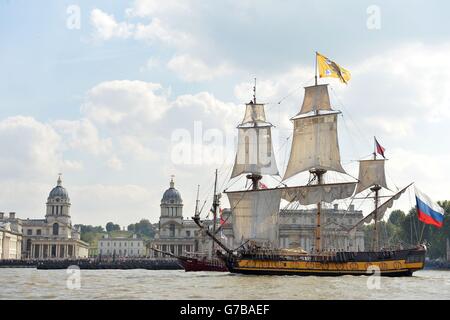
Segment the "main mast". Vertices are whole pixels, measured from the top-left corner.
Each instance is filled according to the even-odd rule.
[[[318,78],[317,74],[318,64],[316,51],[315,70],[315,84],[305,88],[304,100],[299,113],[291,119],[294,124],[294,131],[290,157],[283,181],[302,172],[308,171],[314,176],[315,184],[308,185],[303,187],[304,194],[292,192],[289,198],[304,204],[310,204],[310,199],[317,199],[316,205],[317,211],[315,233],[315,244],[314,248],[316,252],[322,252],[322,228],[321,224],[322,206],[323,201],[330,202],[350,196],[354,190],[355,183],[342,183],[334,184],[332,192],[326,190],[324,180],[325,172],[332,171],[346,173],[340,162],[340,156],[337,132],[337,116],[340,112],[332,109],[330,102],[327,84],[318,84]],[[316,197],[306,193],[307,188],[319,190]]]

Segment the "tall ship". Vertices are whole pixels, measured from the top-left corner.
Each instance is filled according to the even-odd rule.
[[[223,272],[227,272],[228,270],[223,260],[218,257],[216,253],[216,248],[217,246],[214,241],[211,241],[211,248],[205,252],[187,252],[181,255],[170,252],[157,249],[153,247],[151,249],[164,255],[177,259],[179,264],[183,267],[186,272],[206,271]],[[220,194],[217,193],[217,170],[216,171],[213,198],[211,211],[213,215],[210,232],[214,235],[218,233],[217,224],[217,214],[220,204]],[[199,192],[200,186],[197,187],[197,196],[194,216],[193,219],[196,220],[196,219],[200,220],[200,215],[201,209],[199,209]]]
[[[211,241],[212,248],[210,254],[206,253],[193,253],[183,256],[177,257],[180,263],[187,272],[202,271],[225,272],[229,271],[227,267],[223,260],[218,257],[216,253],[216,245],[214,241]],[[213,215],[211,231],[213,235],[216,235],[218,231],[217,228],[217,214],[220,204],[220,194],[217,193],[217,171],[216,169],[214,187],[212,208],[211,210]],[[198,185],[197,193],[197,197],[194,218],[193,216],[194,221],[200,221],[199,202],[199,187]]]
[[[256,102],[256,86],[253,100],[247,104],[243,121],[238,127],[238,146],[231,179],[244,174],[248,182],[244,190],[225,191],[231,207],[233,219],[234,248],[228,248],[215,234],[204,228],[200,220],[194,217],[195,222],[217,243],[219,249],[217,253],[232,273],[268,275],[313,275],[322,276],[363,275],[372,274],[367,270],[377,270],[382,276],[410,276],[416,271],[424,268],[426,249],[425,245],[413,245],[406,247],[380,247],[378,239],[378,226],[387,210],[412,184],[388,196],[380,196],[380,190],[388,190],[385,174],[385,159],[378,159],[376,146],[371,159],[359,160],[359,175],[357,180],[346,173],[341,163],[337,126],[340,112],[333,109],[329,97],[328,84],[317,84],[317,57],[321,55],[316,53],[316,70],[315,85],[305,87],[304,98],[300,110],[291,120],[293,124],[292,145],[286,170],[280,184],[273,188],[268,188],[260,182],[264,175],[278,175],[272,142],[271,133],[272,124],[266,121],[264,104]],[[334,250],[325,247],[322,235],[322,213],[324,204],[330,204],[335,201],[352,200],[363,193],[368,193],[364,198],[373,200],[372,211],[348,231],[350,235],[360,224],[373,222],[373,239],[369,250]],[[278,237],[279,228],[278,219],[282,202],[314,207],[316,212],[315,225],[315,236],[313,248],[308,252],[301,248],[280,248]],[[344,83],[348,78],[347,71],[327,59],[328,66]],[[297,181],[308,176],[304,184],[288,186],[288,182],[293,180]],[[335,176],[345,177],[344,181],[332,181]]]

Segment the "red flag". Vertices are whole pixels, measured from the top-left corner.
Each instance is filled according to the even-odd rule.
[[[225,223],[225,219],[223,217],[223,209],[220,209],[220,225],[223,225]]]
[[[385,148],[382,147],[379,143],[375,137],[376,151],[376,152],[385,158],[384,151],[385,153]]]
[[[263,184],[265,183],[259,182],[260,188],[263,189],[268,189],[267,185]]]

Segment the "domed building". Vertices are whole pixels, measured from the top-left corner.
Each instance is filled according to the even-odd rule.
[[[158,231],[150,245],[160,250],[178,255],[182,255],[188,252],[197,251],[196,235],[199,229],[192,219],[183,219],[183,201],[180,193],[175,187],[173,176],[169,183],[169,187],[163,194],[160,205],[160,217],[158,227]],[[158,256],[158,252],[150,251],[151,256]]]
[[[68,191],[63,187],[60,175],[57,181],[57,185],[51,190],[48,196],[46,206],[46,214],[44,219],[17,219],[14,214],[9,216],[8,222],[12,223],[16,225],[16,229],[22,233],[22,256],[25,258],[40,259],[83,258],[88,256],[88,243],[80,240],[80,231],[72,226],[70,212],[71,205]]]

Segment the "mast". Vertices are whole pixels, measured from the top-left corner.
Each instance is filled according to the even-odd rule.
[[[317,69],[318,71],[317,62],[317,51],[314,53],[316,53],[315,56],[315,86],[319,85],[318,84],[318,78]]]
[[[321,225],[321,202],[317,202],[317,212],[316,227],[315,231],[316,237],[315,248],[317,252],[320,252],[322,249],[321,230],[322,232]],[[318,186],[323,184],[323,176],[326,172],[326,170],[320,169],[316,169],[310,172],[314,174],[315,174],[317,178],[318,182]]]
[[[321,202],[318,202],[317,205],[316,229],[315,231],[316,237],[315,248],[317,252],[320,252],[322,249],[321,230],[322,232],[321,223]],[[311,173],[315,174],[317,178],[317,183],[318,185],[322,185],[323,181],[323,176],[326,172],[326,170],[322,169],[312,169]],[[317,52],[316,55],[316,67],[315,84],[317,87]],[[315,105],[314,108],[314,113],[316,116],[319,115],[319,111]]]
[[[262,175],[255,173],[251,173],[246,176],[247,179],[252,181],[251,188],[252,186],[252,190],[256,190],[259,189],[259,182],[262,178]],[[254,78],[253,97],[253,104],[256,105],[256,78]],[[256,122],[252,125],[256,126]]]
[[[253,103],[256,104],[256,78],[254,78],[254,85],[253,92],[254,90],[253,99]]]
[[[324,181],[325,172],[332,171],[347,174],[341,164],[337,128],[337,118],[340,112],[332,109],[329,96],[327,84],[318,84],[318,64],[316,51],[315,68],[315,82],[313,86],[306,87],[302,105],[297,115],[292,118],[294,129],[290,157],[283,179],[288,179],[300,173],[309,171],[314,177],[316,183],[283,191],[282,197],[291,201],[297,201],[301,204],[309,204],[316,203],[317,209],[315,232],[315,252],[322,252],[322,228],[321,224],[322,202],[330,203],[335,200],[347,198],[351,196],[355,190],[356,182],[350,183],[335,183],[331,189]],[[312,198],[316,202],[311,202]]]
[[[235,161],[232,172],[231,178],[234,178],[242,174],[246,174],[246,178],[251,181],[251,186],[252,190],[259,190],[259,181],[263,178],[262,174],[273,175],[278,175],[278,170],[273,150],[271,130],[272,124],[266,121],[264,106],[262,103],[257,103],[256,94],[256,77],[253,89],[253,98],[250,102],[246,104],[246,108],[244,118],[241,123],[237,126],[238,132],[238,146]]]
[[[381,191],[381,187],[379,184],[375,184],[374,186],[369,189],[374,192],[375,192],[374,203],[374,226],[373,237],[372,250],[374,251],[378,251],[379,249],[379,233],[377,229],[378,227],[378,211],[379,193],[380,189]],[[373,160],[377,161],[376,150],[376,144],[374,139],[374,145]]]
[[[218,175],[218,171],[216,168],[215,175],[214,191],[213,200],[213,230],[212,234],[215,235],[216,231],[217,209],[219,205],[219,201],[217,193],[217,183]],[[212,241],[212,250],[211,254],[215,253],[214,252],[215,247],[215,243],[216,242]]]
[[[196,202],[195,211],[194,215],[197,216],[199,215],[198,209],[199,205],[199,193],[200,185],[198,185],[197,191]]]

